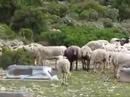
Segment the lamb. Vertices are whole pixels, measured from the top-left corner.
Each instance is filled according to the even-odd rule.
[[[63,83],[66,83],[68,78],[71,74],[70,73],[70,63],[68,59],[67,60],[64,56],[60,56],[57,58],[59,58],[57,62],[58,70],[58,71],[62,73],[63,75],[62,80],[63,78]]]
[[[70,70],[73,70],[73,62],[76,61],[76,70],[78,70],[78,59],[82,58],[81,57],[81,48],[77,46],[73,46],[75,45],[69,47],[65,50],[64,55],[64,57],[65,55],[70,62]]]
[[[92,52],[91,48],[90,48],[86,45],[84,45],[81,49],[82,63],[84,71],[85,70],[89,70],[90,59]],[[87,64],[86,62],[87,60]]]
[[[90,66],[93,66],[94,70],[95,73],[97,68],[97,67],[101,66],[102,70],[102,72],[109,60],[108,59],[109,56],[107,52],[105,51],[107,50],[101,49],[97,49],[93,51],[91,55],[90,64]]]

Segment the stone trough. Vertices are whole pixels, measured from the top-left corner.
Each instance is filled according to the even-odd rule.
[[[121,68],[119,74],[120,75],[118,81],[123,82],[130,82],[130,68]]]
[[[56,74],[56,70],[55,72],[51,67],[45,66],[34,66],[30,65],[32,66],[28,65],[30,66],[20,65],[11,65],[7,68],[6,72],[6,76],[3,78],[8,79],[29,79],[33,80],[31,79],[38,80],[58,80],[58,78]]]
[[[0,92],[0,97],[33,97],[31,94],[23,92]]]

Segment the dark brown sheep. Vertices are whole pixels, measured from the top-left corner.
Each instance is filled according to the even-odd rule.
[[[71,46],[67,48],[64,53],[64,57],[65,55],[70,62],[70,68],[71,72],[73,69],[73,62],[76,61],[76,70],[78,70],[78,59],[81,58],[81,52],[80,47],[76,46]]]

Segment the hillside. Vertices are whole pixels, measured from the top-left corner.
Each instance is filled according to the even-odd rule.
[[[113,37],[129,37],[130,28],[130,21],[129,23],[130,15],[130,1],[128,0],[0,0],[0,38],[5,39],[11,39],[18,38],[26,42],[27,41],[31,42],[32,41],[38,42],[42,43],[46,45],[70,45],[75,44],[81,46],[88,42],[88,41],[98,39],[106,39],[108,40]]]

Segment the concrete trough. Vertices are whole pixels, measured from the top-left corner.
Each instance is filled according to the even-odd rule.
[[[130,68],[121,68],[119,74],[120,75],[118,81],[123,82],[130,82]]]
[[[30,93],[20,92],[0,92],[0,97],[33,97]]]
[[[25,65],[11,65],[7,68],[6,72],[6,76],[2,77],[5,79],[29,79],[34,80],[32,79],[37,80],[58,80],[58,78],[56,74],[56,70],[55,72],[51,67],[45,66],[36,66],[30,65],[32,66],[28,65],[29,66]]]

